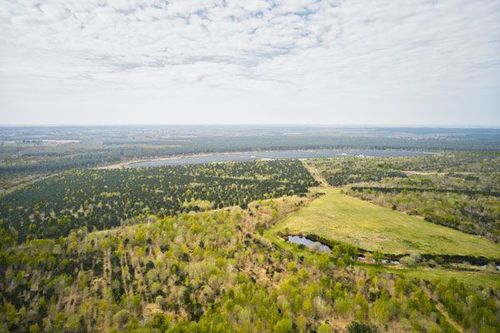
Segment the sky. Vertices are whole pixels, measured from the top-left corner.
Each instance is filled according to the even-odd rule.
[[[500,126],[500,0],[397,1],[389,0],[360,1],[274,0],[139,0],[0,0],[0,125],[179,124],[291,124],[452,126]]]

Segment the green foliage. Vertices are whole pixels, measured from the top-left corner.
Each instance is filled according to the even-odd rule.
[[[417,282],[388,275],[367,275],[364,270],[351,266],[347,272],[345,268],[324,264],[324,254],[301,258],[292,252],[282,251],[259,236],[255,228],[257,224],[267,225],[273,220],[272,211],[283,212],[297,207],[298,198],[289,198],[283,201],[268,200],[250,204],[248,212],[238,209],[197,213],[187,213],[103,232],[87,233],[72,233],[67,239],[30,241],[18,248],[10,248],[7,252],[6,280],[0,280],[2,295],[0,320],[10,331],[26,331],[39,329],[43,331],[76,332],[87,330],[117,332],[126,331],[137,332],[158,330],[162,332],[225,332],[230,331],[253,332],[281,332],[308,331],[331,332],[330,318],[340,318],[344,321],[352,320],[352,316],[374,327],[382,327],[387,320],[395,327],[405,320],[410,322],[416,312],[420,324],[430,326],[434,319],[429,306],[429,299],[422,295]]]
[[[276,161],[243,164],[207,165],[152,169],[99,171],[95,170],[75,171],[33,186],[33,194],[17,190],[0,203],[9,206],[2,233],[5,242],[0,250],[0,332],[7,332],[296,332],[330,332],[334,330],[353,332],[400,331],[456,332],[442,311],[469,332],[499,332],[500,302],[495,288],[473,287],[450,280],[438,282],[425,282],[384,272],[383,267],[352,264],[357,256],[357,247],[335,243],[330,254],[312,252],[271,242],[267,230],[287,213],[296,209],[309,200],[295,196],[281,199],[261,200],[289,194],[304,194],[309,186],[316,184],[298,161]],[[50,235],[59,228],[67,237],[29,240],[18,246],[13,246],[18,239]],[[240,206],[224,210],[193,212],[209,208],[209,203],[215,207]],[[133,215],[133,223],[110,229]],[[373,258],[380,262],[381,252],[374,251]],[[467,168],[483,168],[471,163]],[[88,227],[104,230],[92,232]]]
[[[415,215],[423,216],[427,221],[453,228],[469,233],[485,236],[495,241],[500,240],[500,157],[499,153],[452,152],[444,154],[435,154],[416,157],[316,159],[311,162],[312,166],[320,171],[322,176],[333,186],[353,184],[346,193],[383,206]]]
[[[473,331],[478,327],[481,327],[481,332],[498,332],[500,329],[500,323],[498,319],[500,303],[499,298],[489,297],[493,291],[488,289],[478,290],[472,290],[468,288],[462,283],[457,282],[457,280],[452,278],[447,282],[440,282],[437,286],[436,291],[440,300],[445,306],[452,317],[458,322],[462,324],[464,328]]]
[[[500,233],[500,198],[493,196],[475,194],[473,195],[449,192],[435,192],[431,190],[419,191],[414,191],[388,192],[381,189],[357,189],[353,188],[348,194],[380,205],[386,207],[395,207],[395,209],[415,215],[423,216],[427,221],[460,230],[468,233],[482,235],[494,240],[498,240]]]
[[[121,225],[125,221],[137,216],[153,214],[161,216],[177,214],[181,212],[205,210],[211,207],[218,208],[236,205],[244,206],[253,200],[272,198],[287,195],[303,195],[316,183],[299,160],[277,160],[239,163],[218,163],[169,167],[103,170],[77,170],[40,181],[8,194],[0,198],[0,217],[4,219],[4,224],[0,226],[0,232],[5,234],[12,228],[18,232],[20,241],[35,238],[54,238],[68,235],[71,230],[81,228],[102,230]]]
[[[387,254],[398,254],[402,255],[413,252],[437,255],[451,255],[458,254],[472,256],[484,256],[490,258],[497,258],[499,254],[499,245],[483,238],[463,233],[456,230],[424,221],[416,217],[375,205],[341,193],[338,189],[326,188],[322,190],[325,194],[278,223],[272,231],[283,232],[288,228],[288,234],[296,234],[311,235],[327,243],[331,240],[333,247],[332,252],[336,257],[346,249],[338,251],[335,242],[347,243],[356,248],[371,251],[378,251]],[[358,259],[353,252],[344,263],[349,264],[349,258]],[[418,257],[414,257],[414,263],[418,262]]]
[[[122,309],[113,315],[113,321],[115,325],[116,325],[118,329],[122,329],[127,323],[129,319],[130,315],[130,313],[126,310],[124,309]]]
[[[347,331],[350,333],[375,333],[376,331],[373,327],[367,324],[354,321],[347,327]]]
[[[405,173],[392,167],[382,159],[378,159],[376,164],[372,159],[367,159],[351,157],[345,157],[347,158],[327,159],[320,159],[314,160],[314,167],[320,170],[322,176],[327,180],[330,185],[337,186],[348,184],[370,181],[378,181],[384,178],[391,177],[406,177]]]
[[[326,323],[324,323],[320,325],[317,332],[320,333],[332,333],[333,331],[333,330],[330,324]]]
[[[281,319],[274,325],[273,332],[278,333],[289,333],[293,331],[293,324],[291,320],[287,318],[282,318],[284,319]]]

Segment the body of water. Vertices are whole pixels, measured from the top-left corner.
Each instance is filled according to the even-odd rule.
[[[332,249],[328,246],[319,242],[311,240],[305,237],[297,236],[288,236],[287,238],[289,243],[290,242],[299,245],[303,245],[312,249],[314,249],[320,252],[326,252],[330,253]]]
[[[354,149],[320,149],[316,150],[287,150],[265,151],[236,152],[234,153],[220,153],[202,154],[177,156],[168,158],[137,162],[129,164],[128,167],[136,168],[139,167],[146,167],[169,166],[189,164],[200,164],[214,162],[239,161],[252,161],[262,159],[292,159],[315,158],[324,158],[345,156],[376,157],[394,157],[417,156],[428,154],[424,152],[401,150],[376,150],[368,149],[364,150]]]

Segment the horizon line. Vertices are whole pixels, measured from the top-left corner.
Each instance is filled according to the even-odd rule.
[[[65,124],[0,124],[0,128],[17,128],[40,127],[52,128],[63,127],[214,127],[218,126],[223,127],[305,127],[355,128],[413,128],[456,129],[500,129],[500,124],[496,125],[487,124],[468,125],[420,124],[345,124],[323,123],[312,123],[308,124],[292,123],[196,123],[192,124],[186,123],[164,123],[160,124],[144,123],[111,123],[97,124],[74,124],[69,123]]]

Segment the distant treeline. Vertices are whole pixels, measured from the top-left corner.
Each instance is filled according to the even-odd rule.
[[[500,192],[494,191],[477,190],[463,189],[451,189],[429,188],[403,187],[392,187],[370,186],[352,186],[351,189],[357,191],[374,191],[386,193],[398,193],[406,191],[417,192],[426,192],[449,193],[453,193],[469,195],[486,195],[491,196],[500,197]]]
[[[73,168],[92,167],[97,165],[139,158],[163,157],[182,154],[270,150],[297,149],[327,149],[331,148],[348,149],[380,149],[431,150],[461,150],[498,151],[500,144],[500,139],[494,137],[475,140],[466,140],[462,139],[450,140],[427,138],[417,140],[412,138],[357,137],[353,136],[345,137],[322,135],[299,136],[283,135],[265,135],[261,136],[207,136],[172,139],[160,139],[140,140],[123,138],[117,139],[106,139],[96,144],[77,143],[75,150],[72,145],[46,146],[36,146],[37,149],[21,147],[17,150],[10,147],[0,147],[0,154],[9,156],[16,155],[15,159],[4,159],[4,163],[0,165],[0,175],[9,175],[28,173],[37,173],[56,172]]]

